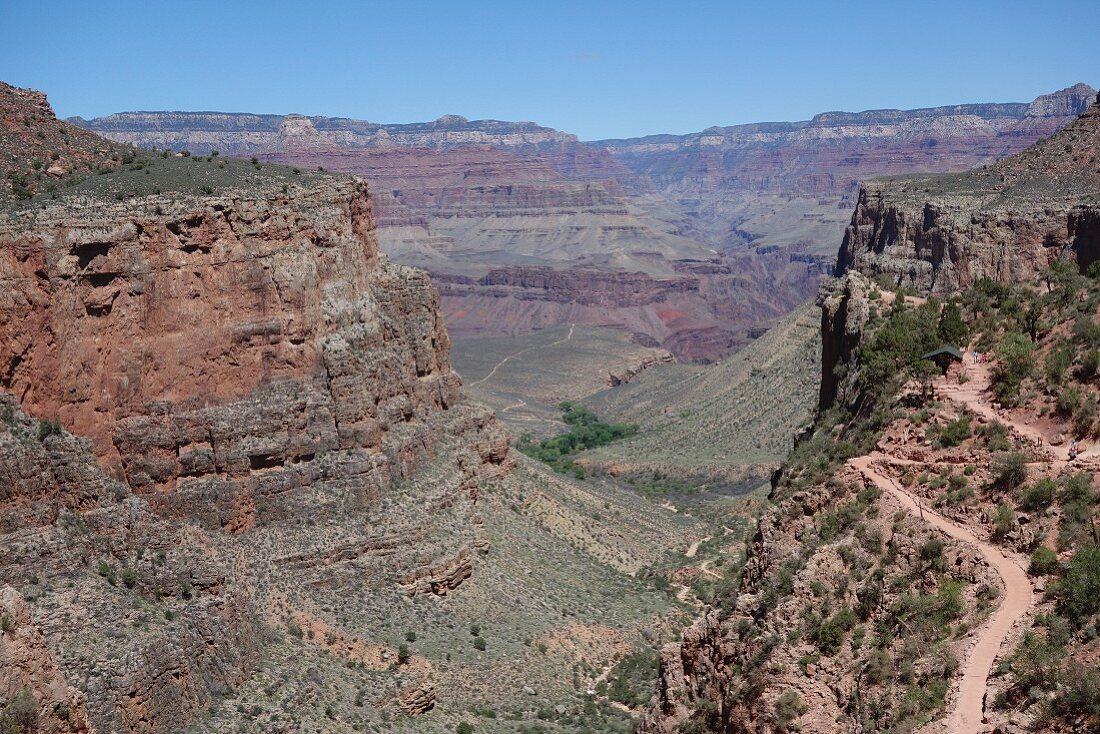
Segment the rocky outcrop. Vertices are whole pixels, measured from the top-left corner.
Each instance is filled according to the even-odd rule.
[[[30,608],[14,587],[0,587],[0,695],[3,705],[21,697],[36,722],[34,730],[43,734],[86,734],[91,731],[83,694],[68,684],[47,644],[41,629],[34,622]]]
[[[39,214],[33,227],[18,219],[0,228],[0,278],[6,287],[0,306],[7,314],[0,329],[0,362],[9,366],[2,381],[33,415],[59,418],[67,429],[92,438],[97,455],[111,473],[150,498],[162,515],[203,520],[235,532],[250,528],[258,511],[281,517],[295,512],[294,492],[321,480],[367,488],[363,502],[415,464],[423,449],[424,419],[455,406],[459,382],[448,364],[448,339],[438,311],[438,299],[423,273],[387,263],[378,253],[365,185],[348,181],[297,196],[241,197],[187,203],[157,202],[164,215],[123,209],[74,214],[69,208]],[[322,470],[328,453],[364,452],[358,459]]]
[[[75,726],[83,713],[59,680],[83,694],[89,723],[98,731],[179,731],[251,677],[266,645],[295,610],[310,610],[329,631],[356,624],[365,629],[411,592],[454,593],[476,570],[478,553],[489,549],[477,505],[483,486],[508,474],[508,438],[489,412],[465,400],[451,365],[438,295],[424,272],[393,264],[379,250],[366,182],[346,177],[267,174],[259,163],[237,178],[214,159],[174,163],[146,156],[118,176],[143,170],[159,187],[153,194],[112,197],[91,183],[29,206],[7,206],[0,217],[0,509],[0,579],[36,601],[22,630],[36,630],[56,660],[57,676],[48,665],[16,670],[10,686],[27,685],[38,698],[68,696]],[[197,194],[178,167],[225,182],[217,195]],[[408,699],[408,711],[430,709],[433,689]],[[362,595],[372,600],[347,610],[344,600]]]
[[[263,636],[252,602],[238,589],[228,588],[226,559],[213,550],[218,543],[201,532],[163,521],[153,513],[148,503],[102,473],[86,439],[79,439],[23,415],[10,396],[2,396],[4,422],[0,430],[0,465],[6,479],[0,510],[6,524],[0,532],[0,575],[10,587],[0,593],[0,616],[7,615],[13,628],[0,639],[0,658],[9,657],[1,669],[9,695],[26,686],[43,707],[39,722],[44,731],[168,731],[204,711],[215,694],[240,684],[256,665]],[[139,610],[154,600],[165,606],[164,621],[153,625]],[[134,623],[139,617],[145,620],[140,631]],[[21,595],[35,603],[23,605]]]
[[[622,385],[627,383],[646,370],[660,364],[670,364],[675,362],[673,355],[667,352],[663,354],[651,355],[623,365],[609,372],[607,385],[611,387]]]
[[[36,90],[18,88],[0,81],[0,207],[11,197],[20,200],[49,189],[57,188],[58,179],[99,169],[116,167],[120,158],[118,146],[100,137],[58,120],[48,102],[45,94]]]
[[[954,292],[984,278],[1007,283],[1030,279],[1045,271],[1054,260],[1072,258],[1084,269],[1100,257],[1100,244],[1094,224],[1100,207],[1100,173],[1093,164],[1100,149],[1100,106],[1094,105],[1062,131],[1022,153],[966,174],[901,178],[870,182],[862,187],[852,221],[846,231],[837,262],[837,273],[857,270],[869,275],[883,274],[899,285],[935,292]]]
[[[839,281],[840,288],[835,282],[826,285],[824,291],[820,296],[822,348],[819,396],[819,408],[823,410],[833,405],[837,398],[838,387],[841,381],[837,368],[851,363],[857,349],[862,342],[864,332],[870,317],[870,296],[873,286],[866,278],[857,273],[853,273]]]

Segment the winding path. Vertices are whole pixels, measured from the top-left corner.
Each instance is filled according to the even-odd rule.
[[[512,359],[529,352],[551,347],[571,340],[574,334],[575,324],[570,324],[569,332],[565,337],[550,344],[540,345],[536,345],[520,350],[513,354],[507,356],[498,362],[486,376],[470,384],[468,387],[472,387],[483,383],[493,377],[500,367]]]
[[[1002,644],[1017,621],[1026,615],[1034,602],[1034,589],[1023,568],[994,545],[978,538],[968,529],[929,509],[922,507],[917,499],[892,479],[878,472],[874,466],[876,461],[890,458],[882,454],[873,453],[849,460],[849,465],[857,469],[872,483],[896,497],[907,511],[921,515],[924,521],[951,537],[976,548],[1001,577],[1005,589],[1000,605],[988,621],[976,634],[977,640],[964,663],[953,710],[948,718],[946,731],[956,734],[976,734],[982,730],[986,694],[989,676]]]
[[[908,512],[920,515],[924,521],[953,538],[976,548],[1001,578],[1004,590],[1000,605],[983,627],[976,632],[976,640],[962,668],[957,695],[951,712],[946,721],[946,731],[952,734],[976,734],[983,730],[985,701],[990,673],[1003,643],[1016,623],[1027,614],[1035,602],[1035,590],[1021,563],[1010,557],[998,546],[978,538],[971,530],[922,505],[919,499],[890,477],[878,471],[875,465],[886,462],[912,463],[877,452],[849,460],[849,465],[859,470],[866,479],[894,496]],[[1068,461],[1068,446],[1052,446],[1049,437],[1035,427],[1009,417],[996,410],[986,397],[991,381],[991,365],[973,361],[969,348],[964,358],[968,382],[960,384],[943,379],[937,381],[936,392],[940,397],[962,404],[970,411],[988,420],[1004,423],[1024,439],[1032,441],[1049,450],[1057,463]]]
[[[1069,445],[1054,446],[1051,442],[1051,437],[1035,427],[1024,423],[1002,413],[994,408],[985,397],[990,386],[992,368],[990,364],[974,362],[971,356],[972,352],[968,351],[963,359],[968,380],[963,385],[943,379],[937,381],[935,388],[938,395],[965,405],[970,411],[989,420],[996,420],[1008,426],[1023,438],[1039,444],[1052,452],[1056,459],[1064,461],[1069,459]]]

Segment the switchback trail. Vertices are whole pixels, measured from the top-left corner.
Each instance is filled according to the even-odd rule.
[[[470,384],[468,387],[472,387],[483,383],[493,377],[500,367],[512,359],[529,352],[554,346],[571,340],[575,329],[575,324],[570,324],[570,328],[568,334],[563,338],[550,344],[531,346],[505,357],[496,364],[486,376]]]
[[[1004,593],[998,608],[982,628],[976,632],[976,641],[962,667],[958,691],[951,714],[947,719],[946,731],[955,734],[977,734],[982,731],[986,693],[989,676],[1002,644],[1017,621],[1027,614],[1034,601],[1034,589],[1023,568],[1003,553],[997,546],[976,537],[970,530],[919,504],[917,499],[892,479],[878,472],[875,467],[876,460],[889,460],[889,456],[873,453],[868,455],[850,459],[848,463],[879,488],[893,495],[909,513],[920,515],[924,521],[953,538],[978,549],[989,565],[995,569],[1002,579]]]
[[[974,362],[971,356],[972,352],[968,351],[963,357],[967,380],[964,384],[953,383],[945,379],[937,380],[936,391],[940,396],[965,405],[970,411],[989,420],[996,420],[1008,426],[1021,436],[1034,442],[1038,441],[1043,447],[1049,449],[1058,460],[1068,460],[1068,446],[1053,446],[1050,437],[1035,427],[1014,419],[997,410],[987,399],[987,392],[991,386],[991,364]]]

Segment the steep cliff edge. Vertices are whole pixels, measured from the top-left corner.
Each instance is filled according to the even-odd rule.
[[[679,207],[685,227],[698,233],[718,251],[741,249],[763,243],[790,246],[796,251],[831,256],[849,218],[859,182],[877,176],[966,170],[1018,152],[1070,122],[1088,106],[1097,92],[1086,84],[1078,84],[1027,103],[969,104],[910,110],[873,110],[862,112],[825,112],[805,121],[761,123],[713,128],[686,135],[657,135],[633,139],[597,141],[589,145],[610,150],[617,160],[652,181],[658,193]]]
[[[102,141],[98,175],[65,178],[59,188],[31,186],[0,203],[0,387],[5,393],[0,440],[0,539],[4,582],[39,601],[31,610],[8,603],[22,660],[44,644],[54,655],[3,684],[9,697],[23,684],[44,708],[46,699],[67,706],[74,728],[87,716],[97,731],[176,731],[249,676],[272,629],[303,613],[329,630],[368,627],[401,598],[452,594],[472,573],[488,546],[478,510],[479,489],[509,472],[507,437],[489,412],[465,400],[451,362],[437,294],[424,272],[392,264],[379,252],[366,184],[361,180],[301,174],[273,166],[140,152]],[[45,99],[5,86],[5,111]],[[376,598],[343,610],[345,599]],[[83,692],[69,695],[57,679]]]
[[[1021,153],[967,173],[936,176],[914,176],[868,182],[861,188],[853,220],[847,229],[837,260],[837,274],[855,270],[871,275],[883,274],[898,285],[942,293],[954,292],[986,277],[1006,284],[1031,279],[1059,258],[1074,258],[1083,271],[1100,257],[1100,244],[1096,227],[1100,193],[1100,105],[1094,104],[1060,132]]]
[[[1062,131],[1013,157],[969,173],[889,179],[865,185],[838,259],[842,280],[828,284],[821,295],[822,367],[818,417],[773,480],[773,509],[763,515],[744,559],[740,588],[663,651],[660,684],[644,732],[863,731],[1081,731],[1095,728],[1100,694],[1094,627],[1098,607],[1092,581],[1100,572],[1091,526],[1096,517],[1095,451],[1079,449],[1096,441],[1096,331],[1100,299],[1094,279],[1080,277],[1098,257],[1096,241],[1100,107],[1096,103]],[[969,354],[944,377],[921,356],[945,344],[981,349],[982,361]],[[951,297],[948,303],[887,288],[890,283]]]

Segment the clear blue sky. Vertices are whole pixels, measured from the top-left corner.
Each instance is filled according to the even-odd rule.
[[[467,0],[196,2],[0,1],[0,80],[46,91],[60,115],[92,117],[124,110],[206,110],[320,114],[392,122],[424,121],[452,112],[474,118],[533,120],[589,139],[699,130],[709,126],[759,121],[805,119],[820,111],[922,106],[983,101],[1023,101],[1082,80],[1100,87],[1100,0],[1004,0],[799,2],[774,0],[712,2]]]

